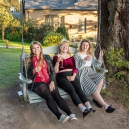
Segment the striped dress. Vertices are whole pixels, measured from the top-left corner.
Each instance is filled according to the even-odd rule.
[[[103,62],[98,61],[94,56],[91,61],[91,66],[86,66],[86,64],[87,62],[83,60],[83,58],[79,53],[79,52],[74,55],[74,56],[76,64],[76,66],[79,71],[78,75],[77,76],[80,81],[82,90],[83,90],[86,95],[89,96],[96,91],[97,91],[98,87],[98,85],[100,82],[104,77],[105,76],[101,73],[97,73],[95,69],[95,67],[101,67],[102,63]]]

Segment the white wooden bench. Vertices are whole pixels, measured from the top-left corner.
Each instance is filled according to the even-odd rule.
[[[21,54],[20,59],[20,70],[21,72],[19,73],[19,77],[21,84],[20,83],[21,91],[18,92],[19,96],[22,96],[24,102],[25,101],[31,103],[43,102],[45,100],[42,98],[32,91],[28,89],[27,90],[27,85],[33,82],[32,81],[31,79],[26,79],[23,75],[23,71],[24,59],[28,56],[24,54]],[[56,54],[57,54],[58,50],[58,46],[49,46],[51,47],[47,47],[43,48],[43,53],[46,54],[53,56]],[[69,94],[65,92],[65,91],[60,88],[58,88],[60,95],[64,98],[68,98],[69,96]],[[71,54],[76,54],[74,53],[78,50],[76,48],[70,47],[70,50]],[[101,68],[97,68],[97,70],[98,70],[103,73],[105,73],[109,71],[106,69]]]
[[[23,69],[24,61],[27,56],[28,55],[22,54],[21,53],[20,60],[20,70],[21,72],[19,73],[19,77],[21,84],[20,83],[21,91],[18,92],[18,95],[23,97],[23,101],[29,101],[27,102],[32,103],[42,102],[45,100],[32,91],[28,89],[27,90],[27,85],[33,82],[32,81],[31,79],[26,79],[23,75]],[[51,47],[47,47],[43,48],[43,54],[47,54],[51,56],[51,57],[58,53],[58,46],[49,46]],[[60,94],[63,98],[67,98],[69,97],[68,93],[67,93],[63,90],[60,88],[58,88]],[[70,47],[71,54],[74,54],[76,52],[76,48]]]

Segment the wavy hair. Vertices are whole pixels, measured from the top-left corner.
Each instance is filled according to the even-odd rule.
[[[39,46],[41,50],[39,57],[39,65],[42,66],[43,64],[43,60],[44,60],[43,56],[43,52],[41,43],[37,41],[33,41],[32,43],[31,41],[30,48],[30,56],[27,58],[26,63],[27,69],[30,62],[32,62],[32,60],[34,55],[33,50],[33,46],[34,44],[39,45]]]
[[[83,51],[82,50],[82,45],[85,41],[86,42],[89,44],[89,48],[86,53],[87,54],[89,54],[93,56],[93,48],[91,44],[88,40],[85,39],[81,41],[79,48],[79,52]]]

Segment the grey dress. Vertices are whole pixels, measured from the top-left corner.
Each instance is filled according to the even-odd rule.
[[[76,64],[76,68],[77,68],[79,72],[78,72],[77,76],[80,81],[82,90],[84,91],[87,96],[91,95],[93,93],[98,89],[98,85],[100,82],[104,77],[105,76],[101,73],[97,73],[95,69],[97,67],[101,67],[102,63],[103,62],[98,61],[94,56],[92,59],[92,61],[91,66],[85,66],[86,62],[84,61],[78,51],[74,56]]]

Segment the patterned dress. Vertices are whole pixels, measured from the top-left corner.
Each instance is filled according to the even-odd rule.
[[[105,76],[101,73],[97,73],[95,69],[95,67],[101,67],[102,63],[103,62],[98,61],[94,56],[91,61],[91,67],[88,62],[88,65],[86,65],[87,62],[83,60],[84,56],[83,58],[79,53],[76,53],[74,56],[76,64],[76,66],[79,71],[78,75],[76,76],[79,78],[81,85],[82,90],[83,90],[87,97],[88,96],[89,96],[96,91],[97,91],[98,87],[98,85],[100,82],[104,77]]]

